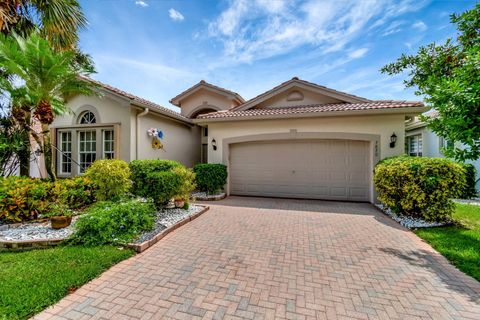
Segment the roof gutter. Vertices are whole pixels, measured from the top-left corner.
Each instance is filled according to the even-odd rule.
[[[145,108],[142,112],[137,114],[136,119],[136,151],[135,160],[138,160],[139,156],[139,139],[140,133],[139,118],[143,117],[149,113],[149,108]]]

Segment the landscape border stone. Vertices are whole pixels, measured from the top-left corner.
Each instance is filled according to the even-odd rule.
[[[183,219],[158,233],[154,238],[145,241],[139,244],[132,243],[128,244],[128,247],[134,249],[138,254],[146,250],[155,244],[168,234],[180,227],[193,220],[197,218],[201,215],[209,210],[211,208],[208,206],[200,205],[196,205],[204,208],[196,213]]]

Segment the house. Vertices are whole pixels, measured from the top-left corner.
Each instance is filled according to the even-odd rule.
[[[406,124],[406,142],[405,149],[407,154],[411,156],[441,157],[444,157],[442,149],[452,142],[450,142],[437,135],[428,128],[426,123],[422,121],[417,117],[411,117]],[[467,161],[467,163],[473,164],[475,167],[477,172],[476,183],[476,189],[480,191],[480,179],[477,174],[480,173],[480,158],[475,161]],[[424,115],[433,117],[437,116],[436,111],[430,111]]]
[[[181,110],[177,112],[99,82],[102,97],[77,96],[68,102],[68,107],[74,112],[57,118],[51,126],[57,148],[57,170],[59,177],[80,174],[93,160],[101,158],[118,158],[128,161],[136,159],[174,159],[189,167],[198,162],[223,163],[228,166],[229,176],[226,188],[227,194],[374,202],[375,198],[372,175],[373,167],[380,159],[404,153],[405,120],[426,111],[426,107],[420,102],[384,100],[376,101],[338,91],[299,79],[295,77],[246,102],[238,93],[202,81],[171,99],[171,103]],[[163,133],[161,150],[152,148],[152,138],[146,133],[151,128],[156,128]]]

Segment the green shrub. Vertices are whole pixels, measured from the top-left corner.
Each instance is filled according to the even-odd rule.
[[[147,176],[151,173],[159,172],[168,171],[176,167],[181,167],[182,165],[176,161],[170,160],[135,160],[130,162],[130,168],[132,173],[132,177],[133,185],[132,191],[135,195],[143,197],[148,197],[151,189],[147,182]]]
[[[148,198],[152,198],[157,207],[161,207],[163,205],[176,195],[179,191],[182,186],[182,180],[180,175],[175,173],[171,171],[165,171],[159,172],[149,173],[146,178]]]
[[[196,175],[196,183],[198,188],[202,191],[212,194],[217,192],[223,188],[226,183],[227,177],[227,167],[222,164],[196,164],[193,169]]]
[[[181,180],[181,184],[177,191],[177,193],[173,196],[176,198],[187,202],[189,201],[191,192],[196,188],[195,179],[195,174],[192,169],[187,168],[183,167],[175,167],[170,171],[179,176]]]
[[[94,202],[94,194],[95,186],[91,179],[81,176],[77,177],[58,180],[54,183],[53,192],[57,200],[67,205],[71,209],[77,209],[82,208]]]
[[[27,220],[37,218],[39,214],[43,214],[47,212],[49,202],[52,202],[52,183],[48,181],[26,177],[19,177],[11,176],[7,178],[0,178],[0,221],[14,222],[18,222]]]
[[[94,185],[91,180],[85,177],[80,177],[58,180],[54,182],[35,178],[11,176],[7,178],[0,178],[0,221],[19,222],[37,218],[39,215],[46,216],[50,215],[50,210],[56,210],[54,205],[63,206],[68,206],[68,209],[79,209],[94,202]]]
[[[85,177],[89,178],[96,185],[95,196],[99,201],[109,200],[116,200],[127,193],[130,190],[132,183],[130,179],[131,173],[129,166],[125,161],[114,159],[105,159],[101,160],[97,160],[85,171]]]
[[[374,173],[374,180],[379,200],[387,207],[396,213],[420,218],[430,221],[444,221],[449,219],[454,210],[454,204],[451,199],[459,196],[465,185],[465,170],[458,164],[448,159],[401,156],[386,159],[377,164]]]
[[[138,200],[130,200],[125,202],[99,202],[88,209],[86,213],[79,218],[75,224],[75,231],[73,239],[73,243],[82,243],[88,245],[115,244],[124,244],[133,240],[142,232],[152,229],[154,225],[155,215],[156,210],[154,206],[151,202],[141,202]]]
[[[460,198],[465,199],[470,199],[477,196],[476,183],[476,174],[477,174],[475,166],[471,164],[461,164],[463,167],[466,173],[466,185],[460,197]]]

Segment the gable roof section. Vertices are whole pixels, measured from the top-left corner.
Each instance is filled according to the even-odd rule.
[[[241,105],[230,110],[235,111],[242,111],[247,110],[259,104],[260,103],[294,87],[298,87],[312,90],[321,94],[344,101],[349,103],[353,103],[370,102],[371,100],[350,94],[325,87],[317,84],[302,80],[297,77],[293,77],[293,78],[247,101]]]
[[[355,103],[344,103],[322,104],[305,105],[290,107],[260,108],[256,109],[240,110],[233,108],[228,110],[199,115],[197,122],[204,120],[243,120],[254,119],[277,118],[289,118],[327,115],[334,114],[364,112],[379,112],[386,111],[391,112],[403,110],[407,108],[412,110],[415,113],[420,113],[426,111],[426,108],[422,102],[410,101],[380,100],[382,101],[374,101]]]
[[[151,101],[145,99],[132,94],[94,79],[87,77],[82,76],[81,78],[85,80],[97,85],[102,89],[114,94],[130,100],[130,104],[135,105],[146,108],[148,108],[152,111],[174,119],[179,120],[186,123],[192,124],[191,119],[183,116],[179,113],[164,107]]]
[[[176,106],[180,106],[180,102],[187,97],[194,93],[203,88],[220,94],[230,96],[236,100],[241,104],[246,101],[237,93],[232,91],[209,83],[203,80],[200,81],[200,82],[193,86],[187,89],[170,100],[169,102]]]

